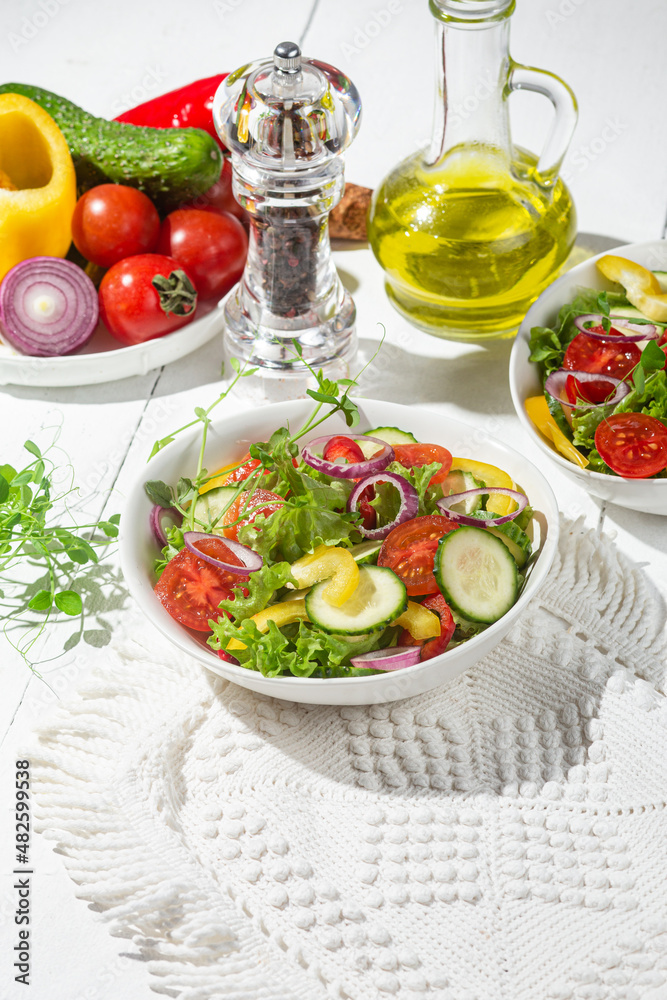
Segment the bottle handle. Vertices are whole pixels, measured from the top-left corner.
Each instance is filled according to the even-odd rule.
[[[539,159],[537,166],[538,179],[546,187],[551,187],[556,181],[564,158],[572,138],[578,117],[578,106],[574,93],[566,83],[553,73],[512,62],[508,78],[508,92],[519,90],[527,90],[541,94],[550,100],[555,110],[555,120]]]

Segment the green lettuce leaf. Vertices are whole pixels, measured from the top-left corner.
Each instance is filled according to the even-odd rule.
[[[154,563],[154,570],[159,579],[168,562],[185,547],[182,528],[173,526],[166,527],[165,533],[167,538],[167,544],[163,547],[161,555]]]
[[[266,563],[258,570],[250,574],[244,587],[234,588],[234,598],[222,601],[220,605],[221,610],[231,613],[237,622],[242,621],[253,616],[264,609],[272,599],[274,594],[288,583],[298,586],[292,577],[290,564],[286,562],[280,562],[272,565]],[[249,591],[246,597],[243,592],[244,588]]]
[[[646,377],[643,391],[633,390],[615,406],[614,413],[633,412],[640,412],[655,417],[667,425],[667,373],[663,369]]]
[[[209,643],[214,649],[218,649],[233,637],[245,644],[245,649],[234,650],[233,654],[245,668],[260,671],[264,676],[271,677],[283,675],[330,677],[358,676],[377,672],[372,670],[355,668],[350,665],[350,657],[391,645],[396,630],[388,629],[353,642],[338,636],[329,635],[313,628],[310,623],[303,622],[278,629],[274,622],[269,622],[268,632],[261,634],[253,622],[247,620],[239,626],[224,617],[214,627]]]
[[[361,536],[356,527],[357,516],[308,505],[298,505],[289,502],[267,518],[260,514],[252,524],[242,526],[239,531],[239,541],[249,546],[266,560],[292,562],[321,544],[350,546],[361,541]]]

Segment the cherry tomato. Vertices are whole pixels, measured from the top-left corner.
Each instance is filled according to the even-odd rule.
[[[601,403],[614,394],[615,388],[614,384],[601,378],[601,379],[593,381],[585,381],[579,380],[573,375],[569,375],[566,380],[566,394],[570,403],[575,404],[583,401],[595,404]]]
[[[354,463],[363,462],[365,459],[363,452],[355,440],[343,435],[338,435],[329,439],[324,448],[322,455],[325,461],[334,462],[340,458],[344,459],[347,463]]]
[[[160,231],[160,222],[158,212],[149,198],[138,189],[118,184],[102,184],[91,189],[82,195],[76,204],[72,218],[72,238],[77,249],[89,261],[107,269],[127,256],[149,253],[156,248]]]
[[[598,374],[606,374],[619,379],[625,379],[639,362],[641,352],[637,345],[631,342],[627,344],[599,341],[580,332],[572,341],[565,352],[563,363],[565,369],[583,371]],[[595,328],[596,332],[603,332],[601,328]]]
[[[192,209],[178,209],[167,216],[162,223],[157,251],[174,258],[188,270],[202,299],[222,297],[241,278],[247,254],[248,240],[245,231],[239,220],[228,214]]]
[[[156,254],[144,254],[126,258],[112,266],[103,277],[99,290],[100,315],[109,332],[125,345],[137,344],[167,334],[189,323],[193,318],[197,300],[196,290],[189,272],[172,258]],[[183,294],[159,293],[152,280],[160,275],[169,279],[172,285],[183,288]],[[173,305],[188,311],[182,316],[169,310]]]
[[[378,565],[392,569],[406,585],[408,596],[439,593],[433,572],[434,557],[441,537],[446,533],[457,528],[457,524],[443,515],[427,515],[406,521],[394,528],[384,540],[378,556]]]
[[[608,466],[619,475],[628,478],[646,478],[654,475],[667,467],[667,427],[659,420],[646,414],[629,412],[612,415],[601,422],[595,433],[595,445],[599,453]]]
[[[664,350],[666,355],[666,359],[665,364],[663,370],[667,370],[667,328],[663,333],[661,337],[658,342],[658,346],[659,346]]]
[[[455,623],[449,606],[442,595],[438,593],[425,599],[422,603],[425,608],[439,615],[441,631],[440,636],[422,643],[413,637],[407,629],[403,630],[397,642],[397,646],[410,645],[421,645],[420,661],[431,658],[445,651],[455,630]]]
[[[232,185],[232,169],[229,157],[224,157],[222,170],[219,180],[209,189],[193,201],[180,207],[186,209],[195,208],[219,212],[227,212],[242,221],[246,218],[246,213],[233,196]]]
[[[232,503],[223,516],[222,523],[230,526],[223,529],[225,536],[234,540],[238,540],[238,531],[244,525],[252,523],[261,514],[267,517],[283,506],[285,502],[283,497],[268,490],[258,488],[253,492],[251,498],[247,493],[243,493]],[[253,512],[246,517],[242,516],[245,507]],[[237,523],[232,525],[240,516],[241,520]]]
[[[446,449],[436,444],[404,444],[394,445],[395,460],[407,468],[420,467],[433,462],[441,462],[442,468],[431,478],[429,486],[436,485],[444,481],[450,470],[452,462],[452,454]]]
[[[218,485],[227,485],[239,482],[248,478],[255,469],[261,464],[259,460],[251,458],[249,452],[242,459],[242,464],[237,468],[223,475],[220,479]]]
[[[233,588],[241,583],[242,578],[218,568],[185,548],[169,561],[155,587],[156,595],[169,614],[178,622],[197,631],[210,631],[209,619],[217,620],[223,614],[219,609],[220,601],[233,598]],[[240,560],[231,552],[222,539],[212,538],[196,543],[200,550],[232,564],[240,564]]]
[[[375,489],[372,485],[365,488],[361,494],[358,504],[358,510],[361,515],[363,527],[367,530],[372,530],[376,527],[377,519],[377,515],[375,510],[371,505],[370,501],[375,497]]]

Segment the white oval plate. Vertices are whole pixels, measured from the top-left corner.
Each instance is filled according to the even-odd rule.
[[[261,673],[222,661],[206,644],[204,632],[199,639],[172,619],[155,597],[153,564],[158,552],[148,521],[152,505],[143,488],[147,479],[175,483],[181,475],[192,475],[199,446],[198,433],[181,437],[152,458],[127,494],[127,503],[121,519],[120,548],[121,565],[132,597],[151,622],[176,646],[205,665],[211,671],[256,692],[292,701],[312,704],[351,705],[388,702],[417,695],[449,681],[477,662],[497,645],[537,593],[551,568],[558,540],[558,509],[554,495],[544,476],[520,454],[480,430],[451,419],[435,411],[374,400],[357,400],[361,419],[359,432],[378,426],[396,426],[413,433],[418,440],[443,445],[455,455],[473,458],[504,468],[525,491],[537,513],[533,520],[535,552],[519,600],[500,620],[469,641],[434,658],[405,669],[364,677],[340,678],[264,677]],[[238,459],[252,441],[268,440],[272,432],[287,422],[296,429],[313,409],[310,399],[273,404],[214,421],[209,430],[204,466],[213,470]],[[338,414],[316,429],[311,437],[327,433],[346,433],[345,423]]]
[[[118,380],[137,375],[145,375],[148,371],[177,360],[197,349],[223,330],[223,299],[216,305],[206,303],[198,308],[197,317],[185,327],[172,333],[133,346],[123,347],[109,333],[101,322],[86,345],[78,353],[56,357],[33,357],[21,354],[0,340],[0,386],[8,384],[43,387],[67,387],[89,385]]]

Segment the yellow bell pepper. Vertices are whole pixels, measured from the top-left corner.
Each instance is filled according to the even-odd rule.
[[[0,94],[0,171],[5,181],[0,180],[0,281],[10,268],[21,261],[34,256],[65,257],[71,242],[71,221],[76,201],[76,183],[74,167],[66,141],[54,120],[37,104],[22,95]]]
[[[454,457],[452,463],[451,470],[468,472],[486,486],[510,489],[517,489],[511,477],[504,471],[492,465],[466,458],[460,458]],[[504,516],[516,509],[516,502],[509,497],[502,495],[489,495],[485,509],[499,516]]]
[[[268,632],[269,622],[273,621],[278,628],[299,621],[309,621],[304,599],[286,601],[272,605],[248,619],[253,622],[261,633]],[[229,651],[245,648],[245,644],[236,639],[232,638],[225,648]]]
[[[589,460],[571,443],[559,428],[549,410],[545,396],[541,395],[526,399],[524,404],[528,416],[538,429],[554,446],[563,456],[581,468],[585,468],[589,464]]]
[[[600,272],[611,281],[617,282],[623,286],[627,297],[631,304],[648,318],[656,322],[667,322],[667,294],[663,293],[656,277],[651,271],[636,263],[614,255],[606,255],[597,261],[597,267]]]
[[[438,637],[441,633],[441,624],[439,616],[418,603],[409,600],[407,608],[391,625],[399,626],[408,630],[414,639],[420,641]]]
[[[359,568],[349,550],[320,544],[311,554],[304,556],[291,565],[291,573],[300,588],[308,587],[330,578],[330,582],[322,593],[323,600],[335,607],[341,607],[352,595],[357,587],[359,579]]]

